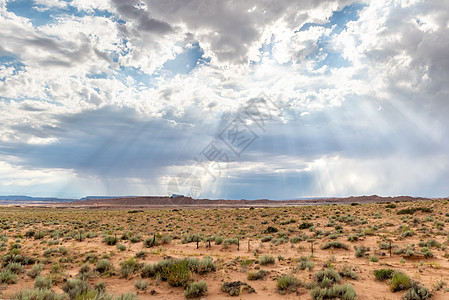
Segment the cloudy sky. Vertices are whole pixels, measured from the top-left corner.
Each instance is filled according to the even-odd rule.
[[[88,195],[164,195],[175,191],[178,183],[180,193],[212,198],[267,198],[276,199],[373,194],[386,195],[449,196],[449,158],[449,2],[437,0],[370,1],[332,0],[270,1],[116,0],[0,0],[0,195],[23,194],[34,196],[80,197]]]

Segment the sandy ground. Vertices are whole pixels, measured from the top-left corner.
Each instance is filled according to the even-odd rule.
[[[225,282],[240,280],[249,283],[257,292],[253,294],[243,293],[236,299],[312,299],[309,290],[300,287],[296,292],[280,294],[276,287],[277,279],[284,274],[290,274],[304,281],[312,281],[316,272],[324,268],[324,264],[330,259],[333,268],[339,270],[348,265],[354,267],[358,275],[358,280],[344,278],[341,282],[353,285],[359,299],[402,299],[404,292],[391,293],[387,282],[376,282],[373,271],[384,267],[403,271],[413,279],[432,290],[438,281],[449,282],[449,261],[447,217],[449,206],[446,201],[415,202],[396,203],[397,208],[389,209],[384,204],[310,206],[306,207],[239,209],[211,209],[174,211],[170,210],[155,210],[133,213],[123,210],[109,211],[97,210],[91,211],[2,207],[0,213],[4,235],[8,236],[7,246],[1,253],[3,257],[8,251],[8,247],[15,241],[21,244],[21,254],[42,259],[45,249],[66,247],[73,263],[59,263],[63,270],[54,275],[52,265],[57,264],[61,254],[50,255],[43,272],[43,276],[56,276],[59,281],[51,288],[57,293],[62,293],[63,280],[75,278],[87,253],[95,253],[99,258],[106,253],[118,271],[121,262],[143,250],[148,253],[147,258],[137,260],[142,263],[155,263],[167,256],[177,258],[195,257],[200,258],[208,256],[213,257],[218,270],[204,275],[192,274],[192,281],[206,280],[209,291],[201,298],[208,299],[222,299],[233,298],[221,291],[221,285]],[[151,248],[144,248],[142,242],[119,241],[128,248],[121,252],[114,246],[107,246],[100,235],[110,229],[120,236],[122,232],[129,231],[142,234],[143,238],[150,237],[152,232],[181,237],[183,233],[200,233],[205,236],[218,234],[226,238],[240,237],[240,250],[233,244],[227,248],[213,243],[211,249],[206,248],[207,243],[200,243],[198,250],[195,243],[182,244],[179,239],[173,239],[170,243]],[[149,284],[147,292],[138,291],[132,283],[141,276],[138,272],[126,279],[117,275],[106,277],[97,275],[89,280],[93,284],[100,280],[105,282],[109,293],[117,295],[130,291],[141,299],[185,299],[183,287],[170,287],[168,283],[154,278],[147,278]],[[270,242],[262,243],[260,238],[266,235],[263,231],[269,226],[277,227],[280,232],[270,234],[275,236],[282,231],[291,237],[303,234],[313,237],[314,233],[308,229],[299,230],[298,226],[304,222],[312,222],[316,230],[335,232],[335,225],[341,225],[341,235],[334,239],[324,236],[314,239],[312,261],[316,264],[313,270],[294,271],[298,258],[311,255],[311,243],[306,241],[276,245]],[[32,239],[17,239],[18,234],[23,234],[31,228],[38,230],[81,230],[74,227],[96,221],[82,230],[98,232],[100,236],[80,241],[60,238],[61,245],[47,246],[42,240],[52,240],[48,236],[41,240]],[[379,245],[388,239],[400,249],[414,244],[416,252],[420,250],[419,242],[434,238],[440,246],[429,248],[435,257],[427,258],[419,255],[410,257],[394,254],[390,257],[387,250],[381,250]],[[9,299],[20,290],[33,287],[35,280],[22,272],[16,284],[2,285],[0,298]],[[257,259],[265,253],[276,258],[275,264],[262,266],[255,264],[243,268],[238,262],[247,259]],[[355,258],[354,247],[370,247],[369,255],[377,255],[379,262],[371,262],[365,257]],[[259,269],[267,270],[269,274],[264,280],[247,281],[247,273]],[[412,215],[397,215],[398,210],[409,207],[427,207],[433,210],[427,213],[418,211]],[[339,241],[349,246],[349,250],[339,249],[320,249],[328,241]],[[438,290],[434,290],[432,299],[449,299],[449,294],[446,286]],[[400,225],[406,226],[415,233],[412,237],[401,238]],[[349,242],[347,236],[358,232],[368,232],[354,242]],[[347,215],[353,216],[355,221],[347,223],[334,220]],[[288,219],[295,219],[293,223],[282,225]],[[377,231],[365,231],[376,225]],[[333,227],[326,226],[334,219]],[[283,260],[279,261],[277,256],[282,256]]]

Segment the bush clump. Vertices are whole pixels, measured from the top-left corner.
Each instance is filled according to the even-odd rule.
[[[275,262],[275,258],[272,256],[266,255],[262,255],[264,256],[260,257],[259,261],[260,265],[274,264]]]
[[[113,271],[113,266],[111,262],[107,259],[101,259],[96,265],[96,266],[95,270],[101,274],[105,274],[109,273]]]
[[[393,275],[389,285],[392,292],[395,292],[408,289],[411,287],[412,282],[409,276],[402,272],[398,271],[396,271]]]
[[[110,235],[106,235],[105,237],[104,235],[103,241],[108,245],[116,245],[118,241],[118,238],[115,236]]]
[[[187,286],[185,291],[184,294],[186,298],[191,298],[200,297],[204,295],[207,291],[208,290],[206,281],[201,281],[199,282],[195,282]]]
[[[255,289],[246,283],[239,281],[236,281],[232,282],[225,282],[221,287],[221,291],[227,293],[231,296],[239,296],[241,292],[245,290],[249,293],[255,293]]]
[[[42,276],[37,276],[34,285],[35,288],[40,289],[45,289],[50,290],[52,286],[52,282],[51,278],[47,278]]]
[[[345,244],[338,241],[330,241],[332,242],[328,242],[320,248],[324,250],[330,248],[339,248],[347,250],[348,248],[349,247]]]
[[[256,272],[249,272],[247,276],[247,279],[251,281],[258,280],[263,280],[267,274],[267,271],[263,270],[260,270]]]
[[[310,294],[313,300],[314,299],[318,300],[327,299],[336,299],[351,300],[356,299],[356,293],[352,285],[349,284],[341,285],[334,284],[333,286],[329,287],[321,288],[317,286],[311,290]]]
[[[70,299],[75,299],[76,297],[88,292],[89,290],[89,286],[88,282],[79,279],[75,279],[73,280],[69,280],[62,286],[62,290],[66,293],[67,293]]]
[[[66,298],[64,295],[60,295],[56,294],[50,290],[46,289],[27,289],[21,291],[14,295],[12,299],[15,300],[62,300]]]
[[[28,271],[27,275],[31,277],[32,278],[36,278],[42,271],[44,267],[44,264],[36,264]]]
[[[374,273],[375,279],[379,281],[383,281],[388,280],[392,278],[395,271],[391,269],[382,269],[378,270],[375,270]]]
[[[406,300],[425,300],[430,299],[432,295],[428,288],[425,287],[416,282],[412,282],[411,286],[405,293],[403,299]]]
[[[278,291],[283,292],[287,292],[292,291],[290,292],[296,291],[297,287],[299,287],[301,285],[301,281],[297,278],[289,275],[283,275],[282,277],[278,278],[277,283],[277,287]]]

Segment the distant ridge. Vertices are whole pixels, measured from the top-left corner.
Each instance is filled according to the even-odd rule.
[[[392,202],[393,201],[417,201],[434,200],[434,198],[413,197],[409,196],[385,197],[374,195],[369,196],[354,196],[342,198],[323,198],[284,200],[270,200],[266,199],[250,200],[226,200],[194,199],[190,197],[181,196],[175,197],[146,196],[136,197],[123,197],[103,199],[98,199],[92,198],[79,201],[73,201],[72,206],[91,206],[122,207],[145,206],[252,206],[256,205],[261,206],[265,205],[269,206],[284,205],[317,205],[334,204],[357,203]]]

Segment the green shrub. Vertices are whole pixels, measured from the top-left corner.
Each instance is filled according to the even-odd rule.
[[[202,240],[202,239],[201,235],[197,234],[184,234],[181,240],[182,245],[183,244],[191,243],[194,242],[198,242]]]
[[[264,279],[267,274],[267,272],[263,270],[260,270],[256,272],[249,272],[247,276],[247,279],[251,281],[257,280],[261,280]]]
[[[236,238],[231,238],[223,240],[223,245],[227,246],[233,244],[237,245],[239,244],[239,240]]]
[[[412,282],[411,286],[405,293],[403,299],[406,300],[423,300],[430,299],[432,295],[430,291],[425,287],[420,285],[416,282]]]
[[[148,283],[149,284],[147,280],[137,279],[134,282],[134,286],[138,289],[144,291],[146,291],[148,287]]]
[[[80,279],[85,280],[89,279],[89,278],[91,274],[91,269],[88,264],[84,264],[80,269],[77,276]]]
[[[120,268],[120,273],[121,277],[126,278],[128,278],[128,276],[137,272],[140,267],[139,264],[135,261],[133,257],[130,258],[120,263],[121,269]]]
[[[314,224],[312,223],[304,222],[300,224],[298,228],[301,230],[306,229],[308,229],[314,226]]]
[[[118,250],[121,251],[125,251],[126,250],[126,246],[123,244],[118,244],[117,247]]]
[[[378,262],[379,260],[380,259],[376,256],[369,256],[368,259],[370,262]]]
[[[1,283],[12,284],[17,282],[18,278],[18,277],[15,273],[8,269],[4,269],[4,270],[0,272],[0,281]]]
[[[15,300],[61,300],[65,299],[65,296],[56,294],[50,290],[44,289],[27,289],[21,291],[14,295],[12,299]]]
[[[289,275],[283,275],[282,277],[278,278],[277,283],[277,287],[278,291],[284,291],[282,292],[290,291],[294,291],[301,285],[301,281],[297,278]]]
[[[264,255],[260,257],[259,261],[260,265],[274,264],[275,262],[275,258],[272,256],[266,255]]]
[[[368,247],[362,246],[360,247],[355,247],[355,256],[359,258],[362,257],[366,256],[368,251],[371,249]]]
[[[405,290],[411,287],[411,282],[412,284],[410,277],[404,273],[399,271],[398,271],[394,273],[389,285],[392,292],[396,292],[401,290]]]
[[[334,284],[338,283],[341,281],[341,277],[338,272],[333,269],[327,268],[328,269],[321,270],[315,273],[315,280],[321,288],[322,287],[330,287]]]
[[[156,274],[155,266],[152,264],[146,264],[142,267],[141,272],[141,277],[143,278],[147,278],[155,276]]]
[[[27,274],[32,278],[34,278],[38,276],[42,271],[44,267],[44,264],[35,264],[28,272]]]
[[[345,244],[338,241],[332,241],[327,243],[320,248],[322,249],[335,248],[348,249],[348,246]]]
[[[267,236],[263,236],[261,239],[261,241],[262,243],[269,242],[273,239],[273,236],[271,235],[265,235]]]
[[[186,298],[191,298],[200,297],[204,295],[207,290],[208,290],[206,281],[199,281],[201,282],[196,282],[188,285],[185,290],[184,294]]]
[[[103,239],[106,244],[109,245],[116,245],[117,241],[118,243],[118,238],[115,236],[109,235],[105,235]]]
[[[50,290],[52,286],[52,282],[51,278],[47,278],[42,276],[37,276],[34,284],[34,288],[42,289],[46,289]]]
[[[136,253],[135,257],[141,259],[145,259],[147,257],[147,253],[144,251],[140,251]]]
[[[227,293],[231,296],[239,296],[241,291],[245,290],[249,293],[255,293],[255,289],[246,283],[239,281],[235,281],[233,282],[224,282],[221,287],[221,291]]]
[[[309,260],[309,258],[305,256],[301,256],[299,265],[298,266],[299,269],[302,270],[308,269],[310,272],[315,266],[315,265],[313,261]]]
[[[264,232],[265,234],[274,233],[278,232],[278,229],[274,227],[270,226],[268,226],[266,230]]]
[[[357,274],[353,268],[349,266],[344,266],[344,267],[339,273],[339,274],[341,277],[345,277],[350,278],[355,280],[358,279],[358,275]]]
[[[153,246],[158,246],[159,244],[159,242],[157,238],[153,237],[148,237],[150,238],[146,238],[143,243],[146,248],[155,247]]]
[[[16,274],[19,274],[24,272],[24,268],[20,263],[16,262],[10,262],[5,268],[10,270],[11,271]]]
[[[224,239],[220,236],[216,236],[214,239],[215,244],[218,245],[222,244],[223,240]]]
[[[379,270],[375,270],[374,273],[375,279],[379,281],[384,281],[392,278],[395,271],[391,269],[381,269]]]
[[[312,289],[310,293],[312,299],[320,300],[325,299],[333,299],[352,300],[356,299],[356,293],[352,285],[349,284],[341,285],[334,284],[333,286],[329,287],[321,288],[318,286]]]
[[[78,296],[82,294],[87,292],[89,290],[89,286],[88,282],[79,279],[75,279],[73,280],[69,280],[62,286],[62,290],[66,293],[67,293],[70,299],[74,299]]]
[[[128,292],[123,294],[122,294],[119,296],[114,299],[116,300],[139,300],[139,297],[138,297],[132,293]]]
[[[162,280],[167,280],[170,285],[174,287],[182,286],[186,286],[190,279],[190,275],[189,262],[186,260],[175,260],[160,264],[158,262],[157,269],[161,268],[159,272]]]
[[[107,259],[101,259],[96,265],[96,271],[100,273],[101,274],[105,274],[109,273],[113,271],[113,266],[109,260]]]
[[[195,259],[197,258],[192,258],[188,259],[189,264],[189,268],[192,272],[200,274],[203,274],[214,271],[216,270],[216,266],[211,257],[206,257],[201,260]]]

